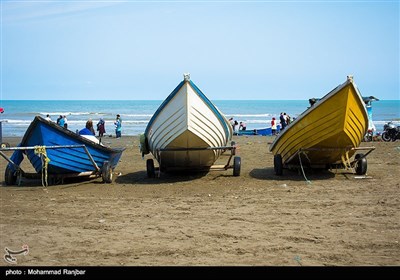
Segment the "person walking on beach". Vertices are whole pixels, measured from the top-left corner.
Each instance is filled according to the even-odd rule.
[[[66,116],[64,115],[63,117],[64,123],[63,127],[67,129],[68,127],[68,122]]]
[[[281,112],[280,117],[281,130],[282,130],[286,127],[287,123],[286,116],[284,116],[283,112]]]
[[[105,128],[105,120],[104,122],[103,118],[100,118],[99,122],[97,124],[97,130],[99,133],[99,137],[103,137],[104,133],[106,133]]]
[[[238,134],[239,126],[239,124],[237,120],[234,120],[233,129],[233,134],[236,135]]]
[[[116,138],[120,138],[121,137],[122,127],[122,119],[121,119],[119,114],[117,114],[116,117],[116,121],[114,122],[116,134]]]
[[[58,124],[62,127],[64,127],[65,121],[63,116],[61,114],[58,120]]]
[[[94,137],[95,133],[93,126],[93,122],[90,118],[86,123],[85,128],[84,128],[79,131],[79,135],[93,135]]]
[[[272,135],[276,135],[277,125],[277,123],[275,117],[273,117],[271,121],[271,127]]]
[[[233,130],[235,129],[235,122],[232,116],[231,118],[228,119],[230,120],[228,120],[231,125]]]
[[[286,117],[286,123],[288,126],[291,122],[291,118],[288,114],[284,113],[284,114]]]

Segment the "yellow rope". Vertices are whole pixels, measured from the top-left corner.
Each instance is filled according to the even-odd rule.
[[[47,187],[48,186],[47,175],[47,170],[48,164],[50,161],[50,160],[47,156],[46,147],[44,146],[35,146],[34,153],[37,155],[39,155],[42,161],[42,185],[43,187]]]
[[[355,172],[353,166],[351,164],[349,156],[349,151],[345,151],[345,153],[341,155],[342,164],[344,165],[346,170],[351,170],[354,174]]]

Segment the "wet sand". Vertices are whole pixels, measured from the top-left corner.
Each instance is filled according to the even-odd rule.
[[[273,174],[273,155],[267,150],[273,137],[251,136],[235,136],[234,140],[239,145],[238,154],[242,159],[241,177],[234,177],[232,169],[205,173],[173,175],[162,173],[160,177],[147,178],[145,161],[140,156],[138,137],[123,137],[119,139],[105,137],[103,143],[115,147],[126,147],[111,184],[103,184],[101,178],[85,181],[72,180],[60,185],[42,187],[40,181],[23,181],[21,186],[4,186],[4,173],[6,162],[3,158],[0,162],[1,181],[0,248],[19,250],[26,243],[29,247],[29,254],[17,256],[18,265],[31,266],[213,266],[400,266],[400,142],[363,142],[361,146],[376,146],[375,150],[368,156],[368,170],[366,176],[359,176],[345,170],[327,171],[306,170],[307,182],[300,172],[285,170],[281,178]],[[229,157],[223,154],[216,163],[225,164]],[[7,138],[2,140],[17,145],[20,139]],[[22,166],[26,171],[32,167],[26,158]],[[2,259],[1,266],[10,265]]]

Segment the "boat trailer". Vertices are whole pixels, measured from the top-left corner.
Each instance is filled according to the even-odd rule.
[[[235,156],[237,147],[234,141],[232,141],[231,146],[210,147],[198,148],[172,148],[158,149],[156,150],[157,156],[160,160],[159,159],[159,164],[161,167],[162,158],[162,154],[164,153],[180,151],[190,151],[213,150],[220,150],[224,151],[229,150],[230,154],[228,160],[226,164],[214,165],[209,167],[199,168],[193,170],[200,171],[207,171],[211,170],[218,171],[222,171],[230,169],[233,169],[233,176],[240,176],[241,166],[241,159],[239,156]],[[157,170],[158,172],[158,177],[160,177],[160,174],[163,170],[159,167],[155,168],[153,159],[147,159],[146,163],[147,175],[150,178],[154,178]],[[184,168],[178,168],[175,170],[187,170]],[[231,163],[233,157],[233,165]]]
[[[360,175],[365,175],[367,170],[367,161],[366,156],[370,154],[376,147],[350,147],[345,149],[341,148],[301,148],[286,161],[289,162],[298,157],[299,164],[284,164],[280,155],[279,154],[274,156],[274,169],[276,175],[283,175],[283,168],[296,169],[302,168],[301,169],[307,182],[308,181],[305,175],[303,165],[311,168],[334,169],[344,169],[349,170],[353,173]],[[313,164],[306,154],[310,151],[324,152],[329,151],[342,151],[341,162],[339,163]],[[352,151],[358,151],[360,150],[368,150],[365,154],[361,153],[355,154],[354,160],[350,161],[349,152]],[[304,162],[302,161],[302,157],[306,161]]]
[[[102,168],[100,169],[85,145],[60,145],[58,146],[42,146],[20,147],[0,147],[0,154],[8,163],[5,170],[5,181],[6,185],[16,185],[21,186],[23,178],[30,179],[41,179],[43,188],[49,186],[48,181],[50,179],[51,184],[63,184],[65,178],[74,178],[78,177],[95,178],[102,177],[104,183],[112,183],[112,169],[109,161],[104,161]],[[90,171],[73,173],[57,174],[47,173],[47,163],[49,160],[44,151],[47,149],[59,149],[62,148],[82,148],[85,152],[94,167],[94,171]],[[36,150],[42,161],[42,170],[41,174],[37,173],[27,173],[16,163],[3,152],[6,151],[16,151],[19,150]],[[13,168],[10,168],[10,163]]]

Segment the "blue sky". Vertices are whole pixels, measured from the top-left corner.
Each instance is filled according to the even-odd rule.
[[[399,99],[400,80],[399,37],[399,1],[162,1],[1,1],[1,100],[30,99],[38,100],[63,99],[143,100],[147,99],[164,100],[183,78],[183,73],[190,72],[192,81],[212,100],[235,99],[277,100],[321,97],[346,80],[347,74],[352,74],[363,96],[373,95],[381,99]]]

